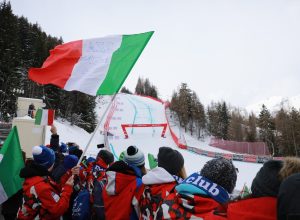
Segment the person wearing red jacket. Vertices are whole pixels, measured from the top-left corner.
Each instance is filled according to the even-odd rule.
[[[180,183],[186,178],[186,174],[184,166],[184,159],[180,152],[169,147],[160,147],[158,155],[158,166],[151,170],[145,175],[142,178],[143,183],[145,186],[143,193],[139,201],[140,211],[140,219],[152,219],[156,218],[156,213],[158,209],[163,201],[170,193],[178,183]],[[172,163],[169,162],[172,161]]]
[[[69,177],[65,183],[62,188],[51,179],[50,173],[53,168],[55,157],[54,151],[46,147],[41,145],[42,146],[35,146],[32,151],[34,160],[30,163],[25,166],[20,172],[20,177],[25,178],[23,185],[23,203],[18,212],[17,218],[26,220],[38,218],[48,220],[48,219],[55,220],[60,218],[68,208],[70,196],[73,190],[73,175]]]
[[[232,193],[236,183],[237,177],[236,169],[230,160],[222,158],[216,158],[218,159],[213,159],[207,162],[199,173],[198,172],[194,173],[188,177],[180,184],[175,187],[175,191],[169,194],[165,199],[159,209],[157,214],[156,219],[182,219],[186,220],[191,219],[206,219],[206,216],[209,216],[212,210],[216,209],[219,205],[225,205],[229,200],[229,193]]]
[[[114,163],[108,168],[106,173],[108,182],[102,194],[104,203],[105,213],[105,219],[123,220],[128,219],[138,219],[139,213],[139,206],[138,202],[141,195],[143,188],[141,176],[147,172],[144,166],[145,162],[145,158],[143,152],[139,150],[136,146],[129,146],[125,152],[123,161],[118,161]]]
[[[271,160],[266,162],[256,175],[252,183],[251,188],[251,194],[250,198],[246,199],[233,203],[228,206],[227,217],[229,219],[235,220],[239,219],[244,220],[277,220],[277,213],[276,209],[277,201],[277,197],[281,181],[279,177],[279,172],[282,167],[283,163],[280,161]]]
[[[94,182],[96,180],[100,181],[101,180],[104,178],[106,178],[106,170],[109,166],[111,164],[114,162],[114,157],[112,153],[106,150],[102,150],[104,149],[100,150],[96,158],[96,161],[91,163],[87,168],[86,171],[87,175],[86,178],[88,186],[90,193],[92,193]]]
[[[251,188],[251,194],[246,198],[231,202],[228,204],[227,211],[223,212],[214,211],[208,220],[212,219],[235,220],[277,220],[277,212],[276,208],[277,202],[277,197],[279,189],[281,182],[279,175],[283,163],[280,161],[271,160],[266,162],[256,175],[252,183]]]

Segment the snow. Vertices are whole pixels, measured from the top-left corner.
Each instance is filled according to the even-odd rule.
[[[250,105],[246,107],[247,111],[250,113],[251,111],[255,113],[254,114],[258,116],[261,110],[263,103],[271,113],[273,113],[280,110],[281,106],[282,107],[287,110],[291,109],[293,107],[299,110],[300,108],[300,95],[296,95],[298,96],[289,97],[275,96],[269,98]]]
[[[116,98],[117,108],[113,115],[109,127],[109,132],[115,136],[108,136],[109,140],[110,150],[117,156],[130,145],[135,145],[145,153],[146,161],[146,167],[149,168],[147,154],[150,153],[156,156],[158,152],[159,147],[164,146],[169,146],[181,152],[185,160],[185,167],[188,175],[196,171],[200,171],[204,164],[212,158],[199,155],[189,151],[178,148],[172,138],[168,129],[165,135],[165,138],[161,137],[162,127],[140,128],[128,128],[127,131],[129,138],[126,140],[121,128],[121,124],[158,124],[167,122],[165,116],[164,105],[158,102],[148,98],[133,95],[123,94],[118,94]],[[84,130],[76,126],[71,126],[69,122],[60,119],[54,123],[57,128],[61,141],[66,142],[76,142],[84,149],[91,135]],[[240,191],[245,183],[250,187],[254,177],[262,165],[260,164],[233,161],[234,165],[238,168],[239,172],[236,187]],[[221,150],[208,146],[209,138],[204,139],[204,141],[199,141],[187,134],[183,134],[188,145],[211,151],[220,152]],[[103,136],[99,132],[104,130],[103,126],[105,122],[102,122],[100,128],[97,132],[87,152],[86,156],[95,156],[99,150],[96,145],[103,142]],[[110,101],[111,97],[105,97],[98,101],[96,109],[97,113],[99,113],[98,118],[102,115]],[[50,141],[50,127],[47,129],[46,140]]]
[[[27,115],[20,117],[16,117],[19,119],[33,120],[34,120],[34,119]]]
[[[193,136],[191,136],[189,132],[185,133],[183,129],[179,128],[179,123],[175,116],[172,113],[172,117],[170,117],[171,113],[167,110],[166,115],[168,117],[169,125],[170,125],[172,130],[176,135],[178,137],[180,137],[180,143],[182,143],[190,147],[192,147],[208,151],[216,152],[221,153],[232,153],[232,152],[217,148],[209,146],[210,138],[212,137],[206,136],[203,140],[199,140]]]
[[[193,137],[189,134],[185,134],[185,136],[186,142],[188,146],[198,148],[203,150],[215,152],[222,153],[231,153],[233,152],[221,149],[215,147],[209,146],[209,144],[211,137],[209,136],[205,137],[205,139],[203,140],[198,140],[194,137]]]

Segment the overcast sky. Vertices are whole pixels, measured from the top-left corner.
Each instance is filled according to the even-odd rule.
[[[11,0],[13,12],[18,15],[24,15],[30,22],[39,24],[45,32],[54,36],[61,36],[65,42],[74,40],[104,36],[114,34],[131,34],[155,30],[154,35],[125,82],[125,86],[134,91],[138,76],[147,77],[158,88],[160,96],[165,99],[171,97],[172,93],[182,82],[186,82],[192,90],[196,91],[200,99],[204,104],[208,104],[212,100],[224,100],[234,105],[243,107],[275,95],[288,96],[300,95],[300,1],[294,0],[149,0]]]

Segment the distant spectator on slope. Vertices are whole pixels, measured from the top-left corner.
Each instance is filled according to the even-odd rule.
[[[20,173],[20,177],[25,178],[23,185],[23,203],[21,207],[18,212],[18,219],[33,219],[37,218],[42,219],[53,219],[51,220],[59,219],[64,213],[68,208],[70,196],[72,192],[73,180],[73,175],[69,177],[65,183],[62,183],[63,187],[62,188],[52,180],[50,172],[52,171],[55,159],[54,151],[42,145],[33,147],[32,152],[34,161],[26,164],[25,168],[22,169]]]
[[[158,155],[158,167],[151,170],[145,175],[143,176],[142,180],[145,188],[141,197],[139,201],[140,207],[140,211],[141,219],[155,219],[157,211],[163,201],[170,193],[178,183],[181,183],[186,177],[186,172],[184,166],[184,159],[180,152],[169,147],[160,147]]]
[[[159,209],[156,219],[198,219],[202,218],[206,220],[206,216],[211,214],[209,213],[220,205],[225,205],[229,200],[229,193],[231,193],[235,187],[237,178],[237,172],[235,167],[230,160],[222,158],[212,159],[206,163],[199,173],[198,172],[194,173],[185,179],[182,183],[175,187],[176,191],[167,196]]]
[[[135,146],[129,146],[125,152],[123,161],[117,161],[108,168],[106,173],[108,182],[103,193],[104,204],[105,210],[105,218],[108,219],[120,220],[121,219],[138,219],[139,213],[139,206],[138,201],[143,190],[142,183],[142,175],[146,174],[145,163],[145,158],[143,152]]]
[[[282,183],[279,190],[277,207],[278,215],[277,213],[278,220],[299,220],[300,218],[300,173],[299,173],[292,175],[287,178]]]
[[[28,116],[31,116],[29,117],[34,118],[35,116],[35,110],[36,110],[34,105],[35,104],[31,103],[28,108]]]

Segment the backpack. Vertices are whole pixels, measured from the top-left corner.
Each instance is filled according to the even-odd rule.
[[[74,201],[72,209],[72,219],[75,220],[82,220],[89,219],[90,215],[90,194],[88,190],[84,188],[78,193],[78,194],[74,200]]]
[[[107,182],[105,178],[101,179],[103,180],[99,180],[95,179],[94,182],[94,187],[92,192],[93,202],[93,207],[92,205],[93,213],[93,219],[104,220],[105,218],[104,201],[103,202],[102,192]]]
[[[163,197],[162,196],[162,190],[159,194],[153,195],[152,191],[150,186],[146,185],[145,185],[143,193],[140,198],[139,203],[141,219],[153,220],[154,219],[161,219],[157,217],[158,211],[162,204],[165,198]],[[174,186],[170,189],[169,193],[173,193],[175,189],[175,186]]]
[[[156,211],[157,211],[163,200],[159,195],[152,195],[151,190],[152,189],[148,186],[145,186],[144,192],[143,193],[139,201],[140,205],[141,217],[142,215],[143,219],[154,219]]]

